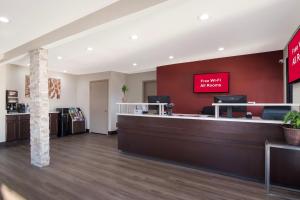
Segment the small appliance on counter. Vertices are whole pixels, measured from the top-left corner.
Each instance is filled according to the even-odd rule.
[[[175,105],[174,103],[169,103],[166,107],[166,113],[167,115],[172,116],[173,112],[173,109]]]
[[[252,119],[253,115],[252,116],[252,112],[247,112],[246,115],[247,120],[248,119]]]
[[[147,114],[148,113],[148,109],[147,106],[143,105],[137,105],[136,107],[135,105],[134,114]]]
[[[20,113],[26,113],[26,108],[25,104],[21,103],[18,103],[17,106],[17,112]]]
[[[7,113],[15,113],[19,111],[17,111],[18,97],[18,91],[10,90],[6,90],[6,107]]]

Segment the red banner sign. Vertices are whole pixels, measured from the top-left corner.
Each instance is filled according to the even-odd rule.
[[[288,53],[289,59],[288,57],[289,67],[289,83],[296,81],[300,79],[300,28],[291,41],[288,46]]]
[[[197,93],[228,93],[229,91],[229,73],[227,72],[224,72],[220,73],[202,74],[198,74],[194,75],[194,92]]]

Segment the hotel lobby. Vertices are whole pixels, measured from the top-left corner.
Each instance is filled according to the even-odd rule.
[[[53,0],[37,1],[1,0],[0,9],[0,199],[6,200],[75,199],[128,200],[287,200],[300,200],[300,0],[294,0],[84,0]]]

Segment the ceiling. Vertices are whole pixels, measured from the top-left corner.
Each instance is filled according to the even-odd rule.
[[[53,30],[70,23],[117,1],[115,0],[41,0],[0,0],[0,16],[6,17],[10,20],[9,24],[0,24],[0,54],[4,53],[27,42],[32,40]]]
[[[49,69],[56,71],[66,71],[73,74],[83,74],[107,71],[115,71],[130,73],[153,70],[155,67],[168,64],[253,53],[284,49],[289,39],[300,23],[300,0],[294,0],[216,0],[168,0],[168,1],[147,9],[100,26],[53,44],[45,46],[49,51]],[[50,26],[59,26],[58,18],[48,20],[54,16],[52,11],[44,18],[39,20],[27,31],[23,27],[15,27],[23,41],[14,41],[13,36],[8,35],[7,44],[0,47],[5,50],[24,42],[26,38],[45,33]],[[96,7],[89,7],[96,2],[100,2],[98,9],[112,2],[108,0],[104,1],[90,0],[86,1],[78,1],[69,13],[67,6],[54,13],[63,16],[63,12],[69,15],[64,21],[65,23],[79,17],[79,13],[86,14]],[[27,65],[29,61],[27,56],[13,62],[14,64]],[[36,18],[37,14],[29,14],[36,8],[27,8],[28,13],[22,13],[26,16]],[[205,12],[211,17],[207,20],[202,22],[199,18]],[[30,30],[46,23],[50,24],[33,33]],[[21,16],[12,19],[17,25],[19,20],[23,20]],[[137,41],[130,38],[133,34],[138,35]],[[225,51],[218,51],[218,47],[224,47]],[[3,37],[0,33],[0,43],[2,44]],[[71,1],[66,0],[60,1],[66,4]],[[86,51],[89,46],[94,51]],[[169,59],[169,56],[174,56],[174,59]],[[75,11],[77,6],[79,11]],[[58,60],[59,55],[62,59]],[[57,7],[53,6],[53,10]],[[34,11],[33,13],[41,13]],[[2,8],[1,4],[0,13]]]

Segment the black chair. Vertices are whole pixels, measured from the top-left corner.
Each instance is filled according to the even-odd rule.
[[[213,106],[206,106],[205,108],[204,106],[201,112],[201,114],[208,115],[215,115],[215,107]]]

